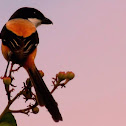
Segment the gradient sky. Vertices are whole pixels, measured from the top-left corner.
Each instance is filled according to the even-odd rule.
[[[36,59],[36,64],[38,68],[43,70],[45,74],[44,79],[48,86],[50,90],[52,89],[51,82],[56,73],[60,71],[73,71],[76,75],[75,79],[68,84],[66,88],[56,90],[53,95],[58,103],[61,112],[63,117],[63,122],[56,123],[54,122],[45,108],[40,108],[40,112],[36,115],[32,114],[29,117],[25,115],[21,114],[14,114],[15,117],[19,126],[27,126],[25,125],[34,126],[83,126],[126,126],[126,1],[122,0],[65,0],[61,1],[57,0],[53,0],[53,2],[50,0],[1,0],[0,5],[1,10],[0,15],[0,30],[14,12],[14,11],[21,7],[27,6],[36,8],[42,12],[46,16],[53,21],[54,25],[42,26],[38,27],[38,31],[40,39],[40,43],[38,47],[38,53]],[[22,82],[28,77],[26,71],[23,68],[14,74],[15,80],[16,79],[14,83],[18,85],[15,92],[22,87]],[[2,82],[0,81],[1,85],[0,90],[1,99],[0,97],[0,111],[1,113],[7,103],[7,100]],[[6,62],[0,52],[0,67],[1,65],[0,73],[1,77],[5,72]],[[19,108],[24,106],[23,100],[18,100],[11,108]]]

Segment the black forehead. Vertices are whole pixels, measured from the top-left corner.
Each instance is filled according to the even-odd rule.
[[[44,18],[44,15],[38,10],[34,8],[24,7],[19,9],[15,12],[14,13],[10,18],[9,21],[11,19],[18,18],[22,18],[26,19],[32,17],[39,17]]]

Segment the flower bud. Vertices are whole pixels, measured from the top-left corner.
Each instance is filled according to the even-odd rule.
[[[44,76],[44,72],[41,70],[39,70],[39,72],[42,78]]]
[[[26,100],[33,98],[32,97],[32,96],[31,92],[25,91],[22,92],[22,93],[24,96]]]
[[[3,83],[6,85],[10,85],[12,80],[11,79],[10,77],[4,77],[3,79]]]
[[[61,81],[66,79],[66,75],[65,72],[59,72],[57,75],[58,79]]]
[[[30,81],[30,78],[27,78],[26,83],[26,85],[29,85]]]
[[[39,112],[39,108],[38,107],[34,107],[32,110],[33,113],[36,114]]]
[[[70,80],[74,78],[75,76],[75,74],[73,72],[69,71],[66,73],[66,78]]]

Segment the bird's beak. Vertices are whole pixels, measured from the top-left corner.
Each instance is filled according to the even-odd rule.
[[[53,23],[50,19],[46,18],[42,20],[42,24],[53,24]]]

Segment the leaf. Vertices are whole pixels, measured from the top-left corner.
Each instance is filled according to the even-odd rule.
[[[9,112],[5,114],[0,121],[0,126],[17,126],[16,120],[15,119],[13,115],[11,115],[13,114]]]
[[[2,122],[1,121],[0,126],[14,126],[6,122]]]

